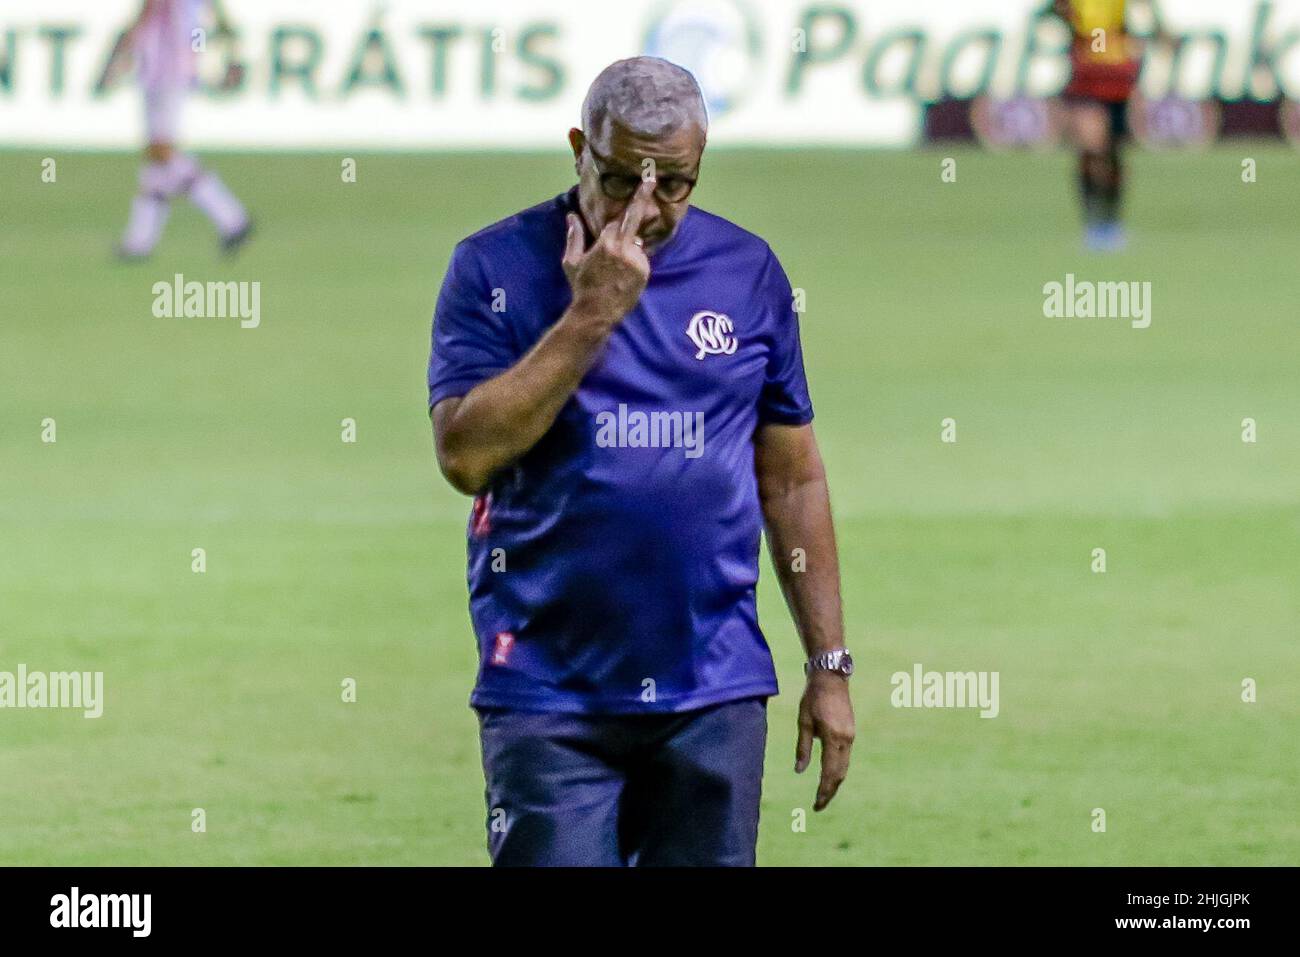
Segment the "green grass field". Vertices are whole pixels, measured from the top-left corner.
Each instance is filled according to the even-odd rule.
[[[811,807],[816,780],[792,772],[801,653],[769,567],[760,586],[760,609],[784,686],[772,706],[759,859],[762,864],[1292,865],[1300,861],[1300,237],[1300,163],[1284,148],[1250,143],[1201,154],[1132,154],[1131,251],[1103,258],[1081,252],[1069,157],[972,153],[720,152],[708,155],[696,202],[768,238],[807,300],[803,340],[837,517],[859,733],[852,772],[835,804],[794,832],[793,810]],[[125,267],[109,258],[137,175],[131,156],[57,153],[57,183],[41,183],[41,152],[0,152],[0,670],[103,670],[107,705],[98,721],[67,711],[0,710],[0,864],[485,864],[483,781],[469,691],[477,662],[466,609],[463,530],[469,505],[436,474],[425,407],[424,371],[433,303],[453,242],[483,225],[568,188],[573,170],[563,155],[360,156],[356,184],[341,183],[339,155],[217,155],[210,160],[259,217],[260,235],[234,263],[219,258],[210,228],[191,208],[177,209],[155,260]],[[1002,714],[891,708],[889,676],[918,662],[928,669],[1000,671]],[[1152,281],[1153,324],[1044,318],[1042,286],[1070,272],[1082,279]],[[180,272],[192,280],[260,280],[262,322],[153,319],[151,284]],[[943,155],[957,156],[958,182],[939,182]],[[1242,156],[1258,160],[1258,183],[1240,182]],[[357,444],[340,442],[342,418],[357,419]],[[940,443],[942,418],[956,419],[958,442]],[[1258,421],[1258,443],[1241,442],[1242,418]],[[357,679],[358,703],[340,701],[344,677]],[[207,573],[190,572],[194,547],[207,549]],[[1090,571],[1093,548],[1107,549],[1108,572]],[[1241,702],[1242,679],[1258,681],[1258,702]],[[43,418],[57,420],[57,443],[41,443]],[[191,832],[191,809],[206,810],[207,833]],[[1096,807],[1107,811],[1106,833],[1090,828]]]

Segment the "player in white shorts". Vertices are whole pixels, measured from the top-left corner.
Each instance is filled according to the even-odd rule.
[[[147,138],[144,166],[140,170],[138,191],[132,202],[129,220],[117,251],[125,258],[140,258],[150,255],[164,231],[172,200],[185,196],[215,224],[224,250],[233,251],[247,239],[253,225],[245,209],[215,173],[201,166],[195,157],[177,149],[180,111],[196,77],[194,40],[205,0],[145,0],[142,10],[126,36],[124,47],[134,55],[144,97]]]

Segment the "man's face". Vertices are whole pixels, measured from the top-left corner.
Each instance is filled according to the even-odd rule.
[[[697,179],[705,140],[704,132],[696,124],[688,124],[667,135],[654,138],[641,136],[613,122],[605,122],[603,131],[590,131],[598,139],[588,140],[581,130],[574,128],[568,133],[579,176],[578,193],[580,209],[588,227],[597,235],[608,222],[622,217],[640,180],[653,174],[657,188],[646,206],[639,233],[649,253],[672,236],[689,207],[689,180]],[[675,198],[683,190],[687,195]]]

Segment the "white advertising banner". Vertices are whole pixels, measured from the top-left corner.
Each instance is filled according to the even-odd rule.
[[[555,146],[578,117],[582,97],[593,76],[612,60],[644,53],[663,56],[691,69],[702,84],[711,113],[711,144],[827,144],[908,145],[919,139],[926,104],[978,94],[1046,96],[1058,91],[1067,77],[1066,32],[1057,20],[1038,18],[1042,0],[442,0],[223,0],[233,34],[206,31],[199,41],[199,86],[186,104],[180,138],[198,147],[426,149],[530,148]],[[130,73],[104,83],[110,53],[141,4],[127,0],[0,0],[0,145],[135,148],[145,137],[140,92]],[[1145,93],[1230,99],[1300,98],[1300,0],[1161,0],[1166,27],[1189,38],[1177,58],[1153,47],[1142,79]],[[218,93],[216,82],[233,62],[244,68],[238,86]]]

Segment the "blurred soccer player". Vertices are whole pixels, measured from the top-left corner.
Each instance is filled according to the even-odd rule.
[[[249,237],[253,223],[242,205],[215,173],[203,167],[194,156],[177,150],[180,112],[196,78],[195,38],[200,27],[200,15],[206,0],[147,0],[120,48],[134,56],[144,97],[147,139],[144,166],[140,169],[138,191],[132,202],[128,223],[117,250],[124,259],[149,256],[161,237],[173,200],[185,196],[215,225],[223,248],[230,253]],[[213,3],[217,32],[229,30],[219,6]],[[238,80],[234,67],[225,78],[228,84]]]
[[[1089,248],[1101,251],[1122,249],[1127,238],[1120,218],[1124,179],[1120,142],[1127,131],[1127,104],[1137,84],[1141,62],[1141,41],[1129,31],[1127,16],[1132,8],[1138,8],[1150,18],[1156,35],[1165,39],[1154,0],[1052,0],[1050,7],[1069,26],[1073,34],[1070,58],[1072,73],[1063,95],[1069,114],[1069,135],[1078,154],[1078,180],[1085,221],[1085,243]]]
[[[855,729],[847,682],[853,664],[843,645],[838,564],[825,475],[814,434],[791,287],[774,253],[760,237],[690,204],[708,128],[704,100],[691,74],[663,60],[641,56],[616,62],[595,78],[582,108],[582,128],[568,131],[579,183],[568,191],[472,235],[457,245],[436,308],[427,384],[438,462],[452,485],[476,498],[468,529],[471,616],[479,639],[480,669],[471,703],[479,712],[491,855],[495,864],[608,865],[753,865],[766,737],[766,699],[778,690],[771,654],[758,626],[755,599],[761,529],[766,524],[774,565],[808,657],[796,747],[796,771],[810,764],[814,739],[821,740],[821,774],[814,810],[825,808],[845,776]]]

